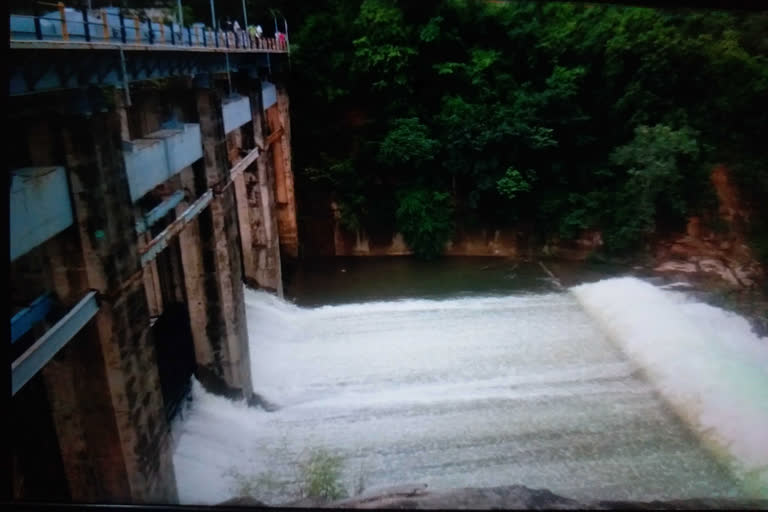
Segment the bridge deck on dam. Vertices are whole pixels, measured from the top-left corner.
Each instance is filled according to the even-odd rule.
[[[10,14],[9,95],[27,94],[41,91],[104,85],[125,87],[131,82],[185,75],[193,78],[202,74],[232,72],[240,70],[256,71],[260,68],[271,68],[271,55],[281,55],[290,53],[290,44],[286,37],[275,38],[257,37],[244,30],[233,32],[211,30],[199,23],[186,27],[143,21],[116,8],[87,11],[67,8],[60,4],[59,9],[42,15]]]

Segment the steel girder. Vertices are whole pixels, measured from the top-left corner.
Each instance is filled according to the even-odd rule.
[[[123,75],[120,51],[116,50],[10,49],[9,54],[9,94],[13,96],[55,90],[107,86],[123,87],[127,83],[163,78],[178,77],[241,71],[257,71],[269,67],[267,53],[229,53],[229,65],[225,53],[217,53],[173,51],[124,51],[126,76]],[[271,64],[278,60],[273,58]]]

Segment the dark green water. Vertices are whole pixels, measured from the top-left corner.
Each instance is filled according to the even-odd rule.
[[[423,261],[410,257],[359,257],[310,260],[301,262],[293,269],[287,269],[285,276],[285,299],[306,306],[407,298],[436,298],[503,295],[522,292],[539,293],[558,290],[557,286],[537,262],[516,262],[507,258],[489,257],[458,257],[442,258],[435,261]],[[569,262],[549,262],[545,264],[558,278],[565,287],[606,277],[632,273],[631,269],[614,266]]]

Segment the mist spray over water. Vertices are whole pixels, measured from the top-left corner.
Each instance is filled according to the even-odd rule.
[[[765,381],[766,344],[751,332],[743,319],[708,306],[687,302],[684,296],[631,279],[606,281],[575,288],[573,292],[441,299],[413,299],[301,308],[260,291],[245,290],[254,389],[281,409],[267,412],[209,394],[194,382],[192,404],[180,424],[174,463],[182,503],[218,503],[238,494],[226,472],[231,470],[280,483],[275,490],[260,489],[258,497],[277,504],[295,498],[297,461],[319,446],[343,457],[346,484],[363,479],[367,488],[422,482],[434,489],[519,484],[550,490],[577,499],[667,499],[744,495],[736,481],[668,407],[677,395],[700,405],[702,424],[693,428],[716,428],[723,422],[742,420],[742,426],[724,430],[729,440],[746,436],[748,447],[728,452],[752,469],[764,462],[765,435],[758,428],[765,419],[765,401],[755,386]],[[738,381],[727,386],[740,397],[718,413],[707,405],[711,396],[722,397],[716,380],[733,378]],[[720,325],[698,358],[682,358],[684,351],[702,347],[687,341],[714,330],[707,323]],[[716,373],[714,358],[729,360],[727,373]],[[678,383],[674,375],[685,375],[685,386]],[[664,368],[675,368],[665,381]]]
[[[704,304],[687,301],[682,294],[664,293],[652,285],[633,278],[618,278],[575,287],[573,292],[583,306],[625,353],[643,369],[663,396],[710,447],[731,460],[740,473],[748,475],[758,494],[768,498],[768,338],[759,338],[751,329],[747,321],[735,314]]]

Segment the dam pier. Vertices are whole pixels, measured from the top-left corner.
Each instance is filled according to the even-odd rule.
[[[287,62],[288,46],[276,40],[245,38],[225,41],[220,33],[176,32],[175,28],[150,22],[139,28],[117,8],[88,13],[62,7],[60,15],[12,16],[9,61],[9,115],[10,272],[14,499],[89,502],[173,503],[179,501],[172,460],[173,442],[170,425],[187,395],[192,374],[211,392],[249,399],[253,398],[242,283],[282,295],[281,254],[297,255],[296,218],[291,165],[289,99],[281,77]]]

